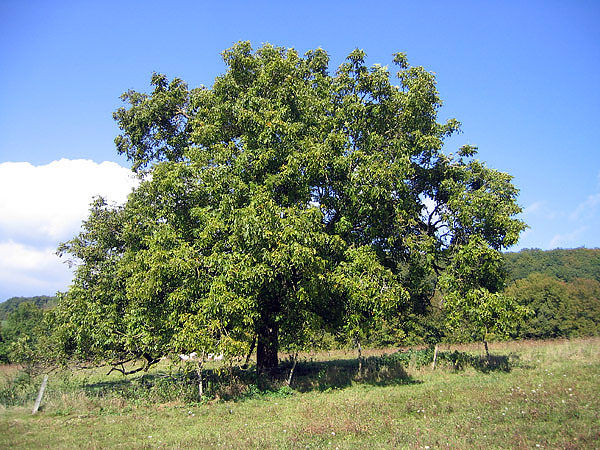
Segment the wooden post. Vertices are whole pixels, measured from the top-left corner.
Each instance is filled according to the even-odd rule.
[[[203,358],[204,354],[202,354],[202,360],[196,362],[196,370],[198,378],[198,401],[201,402],[203,398],[203,367],[202,369],[203,363]]]
[[[361,343],[358,339],[357,341],[358,357],[359,366],[358,369],[358,377],[361,378],[362,378],[362,368],[363,364],[362,355],[362,350]]]
[[[36,414],[40,406],[45,389],[47,384],[48,376],[49,375],[44,375],[44,376],[39,392],[32,411],[32,414]]]
[[[293,364],[290,370],[289,375],[287,381],[287,386],[291,386],[292,379],[293,375],[297,362],[298,357],[298,353],[297,350],[293,357]]]
[[[435,370],[437,357],[438,351],[438,344],[436,343],[434,351],[433,361],[432,366],[432,370]]]

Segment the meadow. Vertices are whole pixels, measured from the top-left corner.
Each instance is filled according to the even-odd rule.
[[[395,349],[367,350],[363,375],[357,378],[356,354],[351,351],[335,351],[303,356],[297,366],[291,388],[285,385],[289,363],[282,364],[281,380],[269,382],[251,378],[249,374],[214,365],[207,378],[208,399],[198,403],[193,400],[194,384],[185,381],[188,375],[165,363],[149,373],[125,377],[102,369],[52,372],[41,410],[34,416],[31,412],[40,379],[25,380],[16,376],[15,367],[4,366],[0,378],[0,448],[217,448],[436,449],[600,449],[600,338],[490,343],[491,361],[484,359],[482,345],[441,346],[436,370],[431,367],[432,352],[428,349],[399,352]]]

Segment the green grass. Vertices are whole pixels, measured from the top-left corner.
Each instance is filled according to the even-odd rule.
[[[355,381],[356,362],[352,353],[337,352],[319,355],[299,366],[293,390],[280,388],[279,384],[241,389],[242,380],[237,378],[238,400],[213,400],[203,403],[191,403],[174,399],[161,404],[159,394],[134,396],[151,385],[135,379],[124,381],[97,371],[61,378],[53,373],[42,409],[35,417],[30,414],[35,395],[25,405],[5,407],[0,410],[0,448],[318,448],[495,449],[591,449],[600,448],[600,338],[582,340],[502,343],[492,344],[491,351],[499,361],[510,361],[510,365],[487,371],[467,365],[461,370],[454,370],[456,360],[449,357],[455,349],[464,352],[477,361],[482,349],[477,346],[443,348],[447,357],[434,372],[413,356],[407,366],[395,366],[392,360],[403,356],[378,357],[382,352],[372,351],[363,380]],[[164,366],[152,375],[158,378]]]

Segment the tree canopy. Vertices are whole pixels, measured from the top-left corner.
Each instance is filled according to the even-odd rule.
[[[115,140],[118,152],[127,156],[142,181],[122,206],[96,199],[80,234],[59,248],[60,254],[69,254],[77,267],[72,287],[59,301],[64,351],[82,358],[101,358],[116,362],[143,357],[149,365],[167,352],[223,353],[234,359],[251,350],[256,339],[259,371],[275,369],[279,345],[302,346],[314,330],[325,329],[359,338],[380,320],[425,310],[440,274],[460,278],[453,261],[466,245],[492,255],[516,242],[525,225],[514,216],[520,212],[511,178],[473,158],[477,149],[466,145],[451,155],[441,152],[445,138],[459,131],[459,121],[436,122],[441,103],[433,73],[409,65],[403,53],[394,54],[398,85],[394,84],[387,66],[367,66],[364,51],[356,50],[332,73],[326,51],[317,48],[301,56],[295,50],[265,45],[254,51],[248,42],[240,42],[222,53],[227,69],[210,87],[189,88],[182,80],[154,73],[149,94],[129,91],[122,96],[126,105],[113,114],[122,132]],[[484,273],[477,280],[492,279]]]

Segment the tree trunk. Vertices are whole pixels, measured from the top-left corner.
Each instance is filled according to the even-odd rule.
[[[491,361],[490,352],[489,354],[488,342],[483,340],[486,354],[486,356],[488,363]]]
[[[273,374],[276,370],[278,366],[278,325],[272,320],[265,320],[258,334],[257,349],[257,372],[260,374]]]

